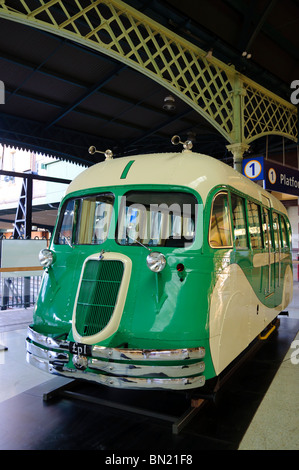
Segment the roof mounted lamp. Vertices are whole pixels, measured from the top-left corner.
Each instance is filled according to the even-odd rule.
[[[96,153],[100,153],[105,155],[105,159],[108,160],[114,159],[113,158],[113,152],[109,149],[108,148],[105,152],[97,150],[95,146],[91,146],[90,148],[89,146],[88,152],[92,155]]]
[[[182,144],[185,151],[186,150],[191,150],[193,146],[193,144],[191,140],[187,140],[184,142],[181,141],[179,136],[177,135],[176,135],[172,137],[171,142],[174,145]]]
[[[163,109],[167,111],[174,111],[176,109],[175,102],[175,98],[173,96],[169,95],[164,98],[164,100]]]

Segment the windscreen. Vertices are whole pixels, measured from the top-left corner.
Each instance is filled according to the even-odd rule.
[[[197,199],[191,194],[182,192],[129,191],[122,198],[118,221],[116,238],[118,243],[122,245],[134,245],[140,243],[146,246],[183,247],[193,242],[195,236]]]

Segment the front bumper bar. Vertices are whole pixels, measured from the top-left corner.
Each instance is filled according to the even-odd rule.
[[[72,354],[72,343],[58,338],[49,337],[37,332],[29,326],[27,341],[27,362],[49,373],[96,382],[111,387],[127,389],[166,389],[179,390],[202,387],[205,383],[205,378],[202,374],[205,368],[203,360],[205,353],[205,349],[201,347],[188,349],[152,350],[113,348],[109,348],[95,345],[91,347],[90,355],[78,354]]]

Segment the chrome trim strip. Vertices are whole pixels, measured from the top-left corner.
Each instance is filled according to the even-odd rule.
[[[93,357],[104,358],[115,360],[149,361],[174,361],[187,360],[200,359],[205,356],[205,349],[200,347],[199,348],[164,350],[129,349],[109,348],[99,346],[95,345],[92,350]]]
[[[34,344],[27,341],[27,352],[41,359],[44,359],[49,361],[53,361],[68,362],[69,360],[69,354],[64,352],[58,352],[47,349],[44,349]]]
[[[160,366],[159,364],[155,365],[145,365],[109,362],[92,358],[88,358],[87,365],[91,369],[101,371],[113,375],[124,375],[129,377],[140,376],[158,377],[159,375],[162,377],[187,377],[202,374],[205,369],[205,365],[202,361],[197,363],[178,365],[174,365]],[[42,348],[34,344],[27,341],[27,352],[31,354],[37,358],[51,362],[68,363],[70,358],[68,353],[62,352],[58,352]]]
[[[136,349],[129,349],[111,348],[94,345],[92,348],[92,357],[121,361],[125,360],[128,361],[169,361],[196,360],[204,358],[205,354],[205,350],[203,347],[193,348],[174,349],[164,350]],[[28,327],[28,338],[32,341],[48,348],[69,351],[69,342],[67,341],[44,336],[40,333],[35,332],[31,327]]]
[[[201,362],[188,365],[171,365],[165,366],[155,365],[151,366],[147,365],[123,364],[112,362],[105,362],[94,359],[88,359],[88,368],[103,371],[110,374],[117,375],[124,375],[130,377],[140,377],[144,376],[151,377],[187,377],[200,374],[204,372],[205,366],[204,362]]]
[[[163,389],[184,390],[203,386],[205,382],[205,378],[204,376],[184,378],[138,378],[116,377],[92,373],[76,369],[69,369],[62,364],[60,365],[51,364],[45,360],[38,358],[28,352],[27,355],[27,362],[40,369],[49,373],[77,379],[83,379],[99,383],[100,384],[115,388],[130,389]]]
[[[50,347],[54,349],[60,349],[68,351],[69,349],[69,343],[68,341],[58,340],[58,338],[56,338],[48,337],[42,334],[35,331],[30,327],[28,327],[27,332],[28,339],[29,338],[34,342],[46,347]]]

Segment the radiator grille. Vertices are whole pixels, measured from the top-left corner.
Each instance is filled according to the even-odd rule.
[[[124,271],[124,266],[122,262],[117,260],[90,260],[86,263],[82,279],[76,309],[76,329],[79,335],[84,336],[91,336],[103,330],[112,317],[117,300],[118,294]]]

